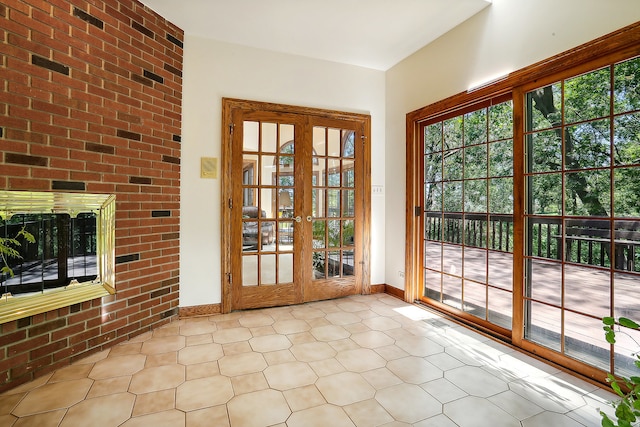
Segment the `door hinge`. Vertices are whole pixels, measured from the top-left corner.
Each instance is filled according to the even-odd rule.
[[[422,211],[422,207],[420,206],[416,206],[415,209],[415,216],[418,217],[421,215]]]
[[[233,135],[234,127],[235,126],[232,122],[230,125],[229,123],[229,129],[230,135]]]
[[[227,273],[228,283],[231,284],[232,284],[232,273]]]
[[[233,207],[233,200],[230,198],[229,197],[228,204],[229,209],[232,209]]]

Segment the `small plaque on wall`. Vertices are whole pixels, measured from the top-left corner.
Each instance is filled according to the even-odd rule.
[[[217,157],[201,157],[201,178],[206,178],[217,179]]]

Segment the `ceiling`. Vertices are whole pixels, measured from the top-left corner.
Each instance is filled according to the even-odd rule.
[[[388,69],[489,5],[492,0],[181,0],[141,0],[144,4],[184,30],[185,34],[258,48],[383,70]]]

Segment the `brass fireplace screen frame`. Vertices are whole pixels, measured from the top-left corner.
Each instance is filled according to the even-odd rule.
[[[65,287],[26,296],[11,297],[5,295],[0,301],[0,324],[106,296],[115,293],[115,194],[105,194],[17,191],[2,190],[0,194],[0,218],[5,219],[17,214],[66,213],[73,217],[81,213],[91,212],[96,214],[97,262],[97,276],[95,280],[73,284]]]

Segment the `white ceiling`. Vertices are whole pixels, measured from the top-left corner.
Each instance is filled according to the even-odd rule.
[[[140,0],[146,5],[184,30],[186,34],[275,51],[361,66],[381,70],[386,70],[472,16],[489,5],[492,0],[180,0]]]

